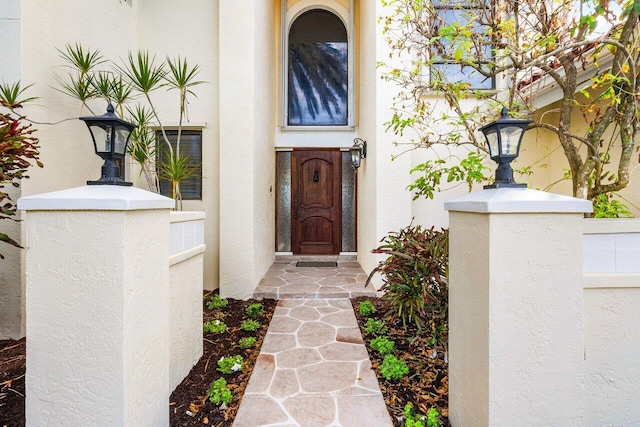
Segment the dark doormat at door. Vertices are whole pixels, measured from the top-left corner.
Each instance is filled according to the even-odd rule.
[[[337,262],[329,262],[313,261],[307,262],[301,261],[296,262],[296,267],[337,267]]]

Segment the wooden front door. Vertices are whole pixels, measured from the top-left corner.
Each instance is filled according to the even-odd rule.
[[[341,167],[341,152],[337,150],[294,150],[292,157],[292,250],[294,254],[339,254],[341,247],[342,206],[341,183],[342,174]]]

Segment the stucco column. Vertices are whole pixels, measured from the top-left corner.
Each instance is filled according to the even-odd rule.
[[[252,298],[255,288],[273,262],[275,255],[275,209],[273,191],[275,173],[274,136],[274,113],[275,109],[273,84],[275,80],[274,45],[274,2],[267,0],[238,1],[234,0],[219,0],[218,4],[219,22],[219,78],[220,220],[219,229],[220,243],[220,296],[241,299]]]
[[[47,194],[20,198],[18,208],[27,211],[26,264],[27,367],[26,376],[26,426],[62,425],[79,426],[168,426],[169,370],[168,306],[169,278],[169,209],[174,205],[171,199],[131,187],[87,186]]]
[[[591,212],[591,203],[585,200],[525,189],[498,189],[477,192],[444,204],[450,216],[449,373],[449,413],[454,426],[584,425],[583,410],[584,367],[582,269],[583,212]]]

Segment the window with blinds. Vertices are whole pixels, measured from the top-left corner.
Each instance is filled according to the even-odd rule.
[[[187,165],[193,169],[194,173],[180,182],[180,188],[183,200],[202,200],[202,132],[199,130],[184,130],[181,132],[180,149],[180,154],[187,157]],[[165,162],[169,157],[169,151],[163,140],[161,130],[156,133],[158,159],[161,162]],[[172,198],[172,193],[171,182],[167,179],[160,178],[160,190],[161,194]],[[177,150],[177,130],[167,130],[166,134],[174,150]]]

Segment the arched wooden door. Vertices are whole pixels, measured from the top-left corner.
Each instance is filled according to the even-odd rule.
[[[342,173],[341,154],[339,150],[293,150],[292,162],[292,250],[294,254],[338,254],[341,248],[342,206],[341,183]]]

